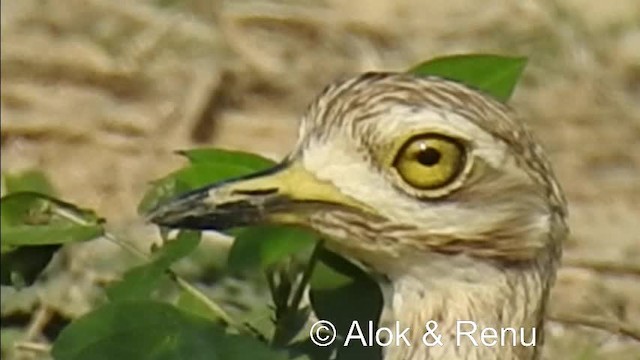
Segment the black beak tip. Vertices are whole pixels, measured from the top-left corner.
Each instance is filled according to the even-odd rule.
[[[182,220],[194,211],[202,206],[202,202],[207,195],[201,191],[191,192],[177,196],[161,202],[146,212],[145,217],[146,222],[168,227],[179,227]]]
[[[163,212],[164,212],[160,206],[156,206],[144,214],[144,218],[146,223],[161,225],[163,225],[163,217],[164,219]]]
[[[175,220],[177,214],[172,214],[165,205],[154,207],[144,215],[145,223],[150,224],[154,224],[159,226],[168,227],[173,227],[176,225]]]

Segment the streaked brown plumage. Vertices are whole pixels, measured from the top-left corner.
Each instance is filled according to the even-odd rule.
[[[480,327],[537,329],[537,345],[541,344],[544,312],[566,232],[566,204],[546,157],[525,126],[508,107],[486,95],[458,83],[436,78],[420,78],[405,74],[368,73],[330,86],[314,101],[303,118],[296,147],[277,169],[251,177],[208,187],[162,206],[150,216],[154,222],[175,227],[213,229],[263,222],[296,224],[311,227],[328,238],[328,246],[335,251],[360,262],[388,279],[393,290],[392,317],[404,327],[411,327],[411,347],[387,347],[387,359],[536,359],[540,354],[539,346],[531,347],[510,345],[493,347],[455,344],[456,320],[473,320]],[[437,320],[444,347],[425,347],[421,338],[428,320]]]

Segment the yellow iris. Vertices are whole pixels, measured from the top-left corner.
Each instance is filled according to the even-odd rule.
[[[405,182],[415,188],[422,190],[434,189],[449,184],[461,173],[465,163],[465,147],[458,141],[450,137],[438,134],[423,134],[409,139],[400,149],[396,155],[393,165]]]

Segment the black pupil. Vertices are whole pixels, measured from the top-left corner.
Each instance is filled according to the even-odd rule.
[[[432,147],[426,147],[421,149],[418,153],[416,158],[419,163],[425,166],[433,166],[437,164],[441,159],[441,155],[440,151]]]

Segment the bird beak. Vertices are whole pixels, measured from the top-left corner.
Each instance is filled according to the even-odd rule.
[[[157,207],[148,214],[149,221],[165,227],[204,230],[222,230],[235,227],[259,224],[285,224],[306,225],[310,213],[321,208],[326,209],[327,205],[354,206],[363,210],[364,206],[341,192],[332,184],[318,179],[298,162],[285,162],[271,169],[244,177],[215,184],[183,194]]]

